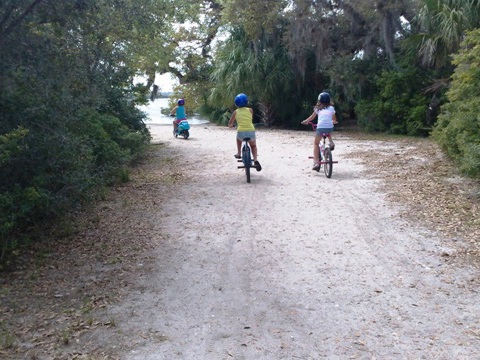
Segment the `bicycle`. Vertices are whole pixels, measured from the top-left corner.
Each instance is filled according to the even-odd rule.
[[[333,164],[339,163],[337,161],[333,161],[332,153],[330,148],[330,144],[326,144],[326,139],[329,135],[326,133],[321,133],[322,139],[319,145],[320,163],[319,161],[321,167],[323,165],[325,175],[327,178],[331,178],[333,170]],[[318,125],[312,122],[308,122],[312,127],[315,132]],[[308,158],[313,159],[313,155]]]
[[[241,159],[236,160],[243,163],[243,165],[242,166],[238,166],[239,169],[245,169],[245,171],[247,183],[250,183],[250,171],[252,167],[254,167],[250,145],[249,144],[250,138],[244,138],[243,140],[243,144],[241,154]]]

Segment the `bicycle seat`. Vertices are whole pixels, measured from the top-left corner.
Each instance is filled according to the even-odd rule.
[[[248,138],[243,138],[243,141],[248,141],[251,139],[247,137]]]

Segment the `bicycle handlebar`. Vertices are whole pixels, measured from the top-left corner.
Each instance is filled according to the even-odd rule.
[[[305,121],[302,121],[301,124],[304,125],[311,125],[314,130],[316,129],[317,125],[318,124],[311,122],[313,121],[309,121],[305,123]]]

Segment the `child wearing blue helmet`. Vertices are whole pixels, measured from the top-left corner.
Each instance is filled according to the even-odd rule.
[[[174,129],[174,133],[177,132],[178,126],[178,125],[182,120],[186,120],[186,116],[185,109],[184,105],[185,103],[184,99],[179,99],[177,102],[177,106],[174,107],[171,111],[170,115],[175,115],[175,119],[173,122]]]
[[[331,133],[333,130],[334,124],[338,124],[336,117],[335,111],[330,95],[326,91],[319,94],[317,103],[312,114],[308,118],[301,122],[301,124],[306,125],[318,115],[318,118],[314,142],[314,163],[313,170],[318,171],[321,167],[319,159],[320,159],[319,146],[323,133],[328,134],[330,149],[334,150],[334,143],[331,137]]]
[[[237,134],[236,138],[237,152],[234,157],[240,160],[241,156],[241,145],[244,138],[250,138],[249,144],[251,148],[255,167],[257,171],[261,171],[262,167],[257,159],[257,154],[258,150],[256,142],[255,128],[253,124],[253,112],[252,108],[247,107],[248,101],[247,95],[240,93],[235,98],[234,102],[237,108],[232,114],[228,124],[229,128],[233,127],[235,120],[237,123]]]

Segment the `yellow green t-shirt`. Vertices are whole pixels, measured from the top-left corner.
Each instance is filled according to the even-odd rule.
[[[252,113],[250,112],[250,108],[246,107],[241,107],[236,110],[236,114],[235,119],[237,123],[237,131],[240,132],[251,131],[255,131],[255,128],[253,124],[252,117]]]

